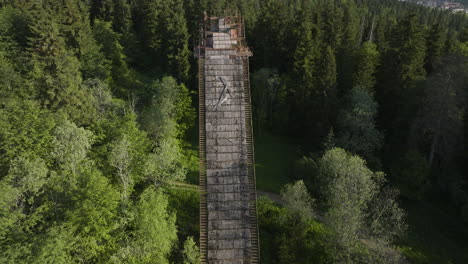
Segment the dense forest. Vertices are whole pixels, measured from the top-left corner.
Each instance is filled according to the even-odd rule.
[[[468,168],[465,161],[468,156],[467,102],[468,80],[468,16],[394,0],[136,0],[0,0],[0,263],[198,263],[198,167],[196,114],[197,64],[191,49],[198,43],[199,24],[205,11],[220,16],[227,9],[238,9],[244,14],[248,42],[254,54],[250,61],[255,138],[257,142],[258,189],[270,192],[258,200],[262,263],[467,263],[468,231]],[[276,158],[275,153],[289,155],[284,159]],[[283,166],[285,170],[268,171],[276,166]],[[270,187],[277,181],[287,183],[277,187]]]

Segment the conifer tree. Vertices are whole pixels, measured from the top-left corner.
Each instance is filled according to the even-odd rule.
[[[302,132],[307,133],[311,131],[313,126],[311,120],[314,120],[313,113],[311,110],[313,100],[318,88],[316,86],[317,82],[316,69],[318,61],[318,43],[317,36],[312,34],[316,26],[311,23],[310,14],[306,12],[299,16],[298,15],[297,28],[294,33],[297,43],[293,56],[294,60],[293,69],[293,76],[297,81],[292,92],[293,101],[292,108],[293,115],[291,117],[291,121],[297,126],[296,130],[306,130]]]
[[[90,105],[89,100],[89,94],[81,88],[82,79],[80,69],[80,63],[71,51],[66,48],[65,40],[60,33],[60,26],[56,19],[56,14],[49,6],[37,4],[35,16],[36,20],[31,26],[31,30],[33,34],[29,42],[34,68],[33,67],[32,77],[39,92],[39,97],[43,105],[50,109],[63,111],[75,121],[84,124],[91,122],[94,114],[94,110]]]
[[[89,10],[87,6],[84,2],[76,0],[68,0],[64,1],[57,15],[60,19],[60,25],[63,36],[68,49],[74,52],[74,54],[80,62],[83,79],[98,78],[105,81],[110,76],[107,63],[102,53],[93,36],[89,18]]]
[[[393,36],[393,48],[392,56],[395,56],[397,64],[396,67],[396,75],[399,85],[401,85],[403,89],[408,88],[413,84],[413,81],[422,80],[426,77],[426,72],[424,68],[424,61],[426,54],[426,47],[423,28],[419,23],[418,18],[415,14],[411,14],[399,22]]]
[[[355,61],[355,51],[358,41],[359,21],[358,10],[354,1],[347,1],[343,3],[342,32],[340,33],[342,37],[341,44],[336,51],[337,53],[337,82],[340,95],[343,95],[352,88],[352,76],[354,71]]]
[[[442,57],[444,50],[445,43],[446,39],[446,33],[442,27],[439,22],[432,25],[429,30],[428,35],[426,39],[427,53],[425,61],[425,68],[428,74],[433,70],[433,65],[436,61]]]
[[[164,38],[165,40],[162,52],[165,54],[167,62],[167,70],[180,81],[187,81],[190,67],[189,60],[190,52],[188,48],[188,41],[189,35],[187,29],[187,23],[186,23],[182,0],[168,0],[163,7],[161,20],[162,28],[164,28]]]
[[[120,42],[121,36],[122,35],[113,31],[110,22],[96,20],[93,31],[95,39],[96,39],[99,45],[101,45],[101,49],[105,57],[109,62],[111,75],[110,83],[114,90],[115,95],[121,98],[127,98],[131,92],[132,85],[130,72],[126,61],[126,57],[124,53],[124,49]]]
[[[331,46],[327,46],[322,49],[316,71],[317,81],[314,97],[316,102],[315,107],[320,114],[318,116],[320,135],[325,136],[334,122],[337,101],[336,80],[336,63],[335,54]]]
[[[357,61],[356,66],[356,71],[353,76],[353,85],[356,87],[360,87],[372,95],[374,92],[374,87],[376,83],[376,79],[375,75],[379,61],[379,54],[377,50],[377,46],[372,42],[365,42],[359,49],[356,57]]]
[[[321,6],[321,12],[319,18],[318,24],[323,34],[321,36],[322,44],[330,46],[334,51],[340,46],[342,38],[342,26],[343,16],[342,9],[336,7],[333,1],[325,0],[327,1],[323,1],[323,6]]]

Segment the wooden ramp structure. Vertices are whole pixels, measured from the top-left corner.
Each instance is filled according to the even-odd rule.
[[[200,262],[208,264],[259,264],[259,240],[256,205],[256,196],[250,91],[248,57],[252,55],[246,44],[244,23],[239,13],[235,11],[221,17],[209,17],[205,15],[203,22],[200,26],[200,43],[195,49],[195,54],[198,58],[199,98],[200,198]]]

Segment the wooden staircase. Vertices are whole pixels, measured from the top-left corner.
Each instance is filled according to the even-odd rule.
[[[203,264],[208,264],[207,257],[208,233],[208,223],[207,200],[207,188],[206,165],[206,146],[205,123],[205,88],[204,84],[205,80],[204,76],[205,64],[205,57],[198,57],[198,70],[199,92],[199,165],[200,204],[200,258],[201,256],[200,263]]]
[[[243,68],[243,84],[244,88],[245,110],[246,133],[247,149],[247,162],[248,170],[249,192],[249,200],[250,204],[249,208],[251,241],[251,264],[255,264],[259,263],[260,253],[258,228],[257,209],[256,184],[255,169],[254,147],[253,138],[252,113],[251,108],[251,96],[250,87],[249,66],[248,57],[246,56],[242,58]]]

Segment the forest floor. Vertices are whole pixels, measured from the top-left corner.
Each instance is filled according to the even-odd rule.
[[[286,137],[274,135],[268,132],[263,132],[255,135],[255,159],[256,179],[257,189],[264,191],[278,193],[283,186],[291,181],[290,175],[294,165],[294,163],[298,158],[297,144],[291,139]]]
[[[408,231],[406,237],[401,241],[400,246],[401,250],[412,260],[412,263],[431,264],[464,264],[468,263],[468,242],[466,239],[466,228],[462,223],[454,208],[449,208],[446,203],[432,201],[428,202],[403,201],[402,206],[405,210],[407,214]]]

